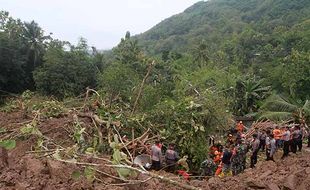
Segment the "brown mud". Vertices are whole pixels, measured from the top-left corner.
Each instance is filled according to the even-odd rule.
[[[36,154],[29,154],[29,151],[34,150],[36,139],[30,136],[28,139],[19,139],[15,148],[8,151],[2,148],[0,150],[0,190],[29,190],[46,189],[50,190],[81,189],[126,189],[130,190],[139,189],[161,189],[181,189],[177,187],[163,182],[157,179],[152,179],[140,184],[131,185],[101,174],[96,174],[96,179],[92,183],[82,175],[77,178],[71,175],[78,171],[82,173],[85,167],[69,163],[62,162],[46,157],[41,157]],[[259,161],[255,169],[247,169],[244,173],[231,177],[227,177],[222,179],[215,177],[203,180],[193,180],[186,182],[174,175],[164,172],[159,172],[160,175],[203,189],[214,189],[247,190],[256,189],[279,190],[305,190],[310,188],[310,150],[305,150],[297,155],[293,155],[283,160],[279,159],[281,152],[277,153],[276,162],[268,161]],[[60,118],[54,118],[43,120],[39,125],[39,129],[42,134],[63,147],[72,147],[74,143],[69,135],[68,127],[73,121],[72,116],[65,116]],[[9,130],[17,130],[22,127],[24,122],[29,122],[30,118],[24,118],[20,112],[6,113],[0,112],[0,127]],[[113,169],[105,167],[106,162],[102,160],[97,160],[86,156],[83,161],[90,163],[100,164],[99,169],[107,173],[117,175]],[[91,127],[91,120],[80,118],[85,126]],[[135,179],[144,180],[149,176],[138,175]],[[6,134],[1,134],[2,138]]]

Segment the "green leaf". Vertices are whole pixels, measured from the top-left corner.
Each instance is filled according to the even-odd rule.
[[[113,156],[113,162],[114,160],[117,164],[121,164],[120,163],[122,160],[121,152],[117,149],[114,149],[114,152],[112,158]]]
[[[287,112],[264,112],[260,117],[259,119],[267,119],[281,121],[291,119],[293,117],[292,114],[293,113]]]
[[[0,133],[8,131],[4,128],[0,128]]]
[[[84,174],[87,180],[91,182],[93,182],[95,178],[95,170],[91,167],[89,166],[84,169]]]
[[[42,134],[39,130],[39,129],[34,126],[30,124],[25,125],[27,126],[21,128],[20,130],[22,134],[31,134],[35,135],[42,136]]]
[[[88,154],[94,154],[95,150],[93,147],[90,147],[86,149],[85,153]]]
[[[52,156],[57,160],[61,160],[61,158],[59,149],[58,148]]]
[[[0,141],[0,146],[8,150],[14,149],[16,146],[16,141],[14,140],[3,140],[5,141]]]
[[[81,175],[80,171],[73,171],[71,175],[72,179],[77,180],[79,179]]]
[[[117,173],[118,173],[120,178],[125,179],[126,179],[126,177],[130,176],[132,173],[132,171],[128,169],[124,168],[119,168],[117,169]]]

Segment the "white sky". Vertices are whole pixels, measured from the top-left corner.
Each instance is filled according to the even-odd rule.
[[[181,12],[199,0],[0,0],[0,10],[9,11],[10,15],[15,18],[19,18],[24,21],[28,21],[35,20],[47,33],[52,32],[54,38],[69,41],[76,44],[78,37],[85,37],[88,41],[89,45],[94,46],[100,49],[106,49],[111,48],[117,44],[127,31],[130,31],[132,35],[141,33],[147,30],[164,19]]]

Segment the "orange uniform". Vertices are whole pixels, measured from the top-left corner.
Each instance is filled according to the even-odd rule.
[[[281,138],[281,130],[279,129],[274,129],[273,132],[274,137],[277,141],[278,140]]]
[[[241,120],[237,125],[236,128],[237,131],[243,133],[245,127],[242,122]]]
[[[222,153],[218,151],[215,151],[215,156],[213,161],[217,164],[221,161]]]

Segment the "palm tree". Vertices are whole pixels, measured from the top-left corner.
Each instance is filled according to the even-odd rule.
[[[292,120],[298,123],[303,123],[301,122],[308,121],[309,123],[310,115],[310,101],[306,100],[303,104],[298,103],[291,100],[285,99],[284,97],[277,95],[271,95],[262,106],[259,114],[261,119],[267,119],[279,121],[288,120]]]
[[[258,101],[260,101],[266,98],[270,91],[271,87],[269,86],[264,86],[263,84],[264,80],[262,79],[258,80],[254,77],[238,81],[236,85],[235,99],[236,99],[235,111],[237,115],[245,115],[254,112],[258,110]]]
[[[37,66],[38,62],[39,59],[42,55],[46,47],[46,40],[50,39],[51,37],[48,35],[49,36],[45,36],[43,31],[36,22],[32,21],[30,23],[26,22],[24,23],[24,27],[23,36],[28,46],[28,55],[31,56],[29,55],[33,56],[33,61],[32,66],[33,68]]]
[[[201,41],[199,45],[193,50],[193,53],[194,61],[198,63],[200,67],[202,67],[207,64],[207,63],[209,60],[207,44],[206,45],[205,41]]]

